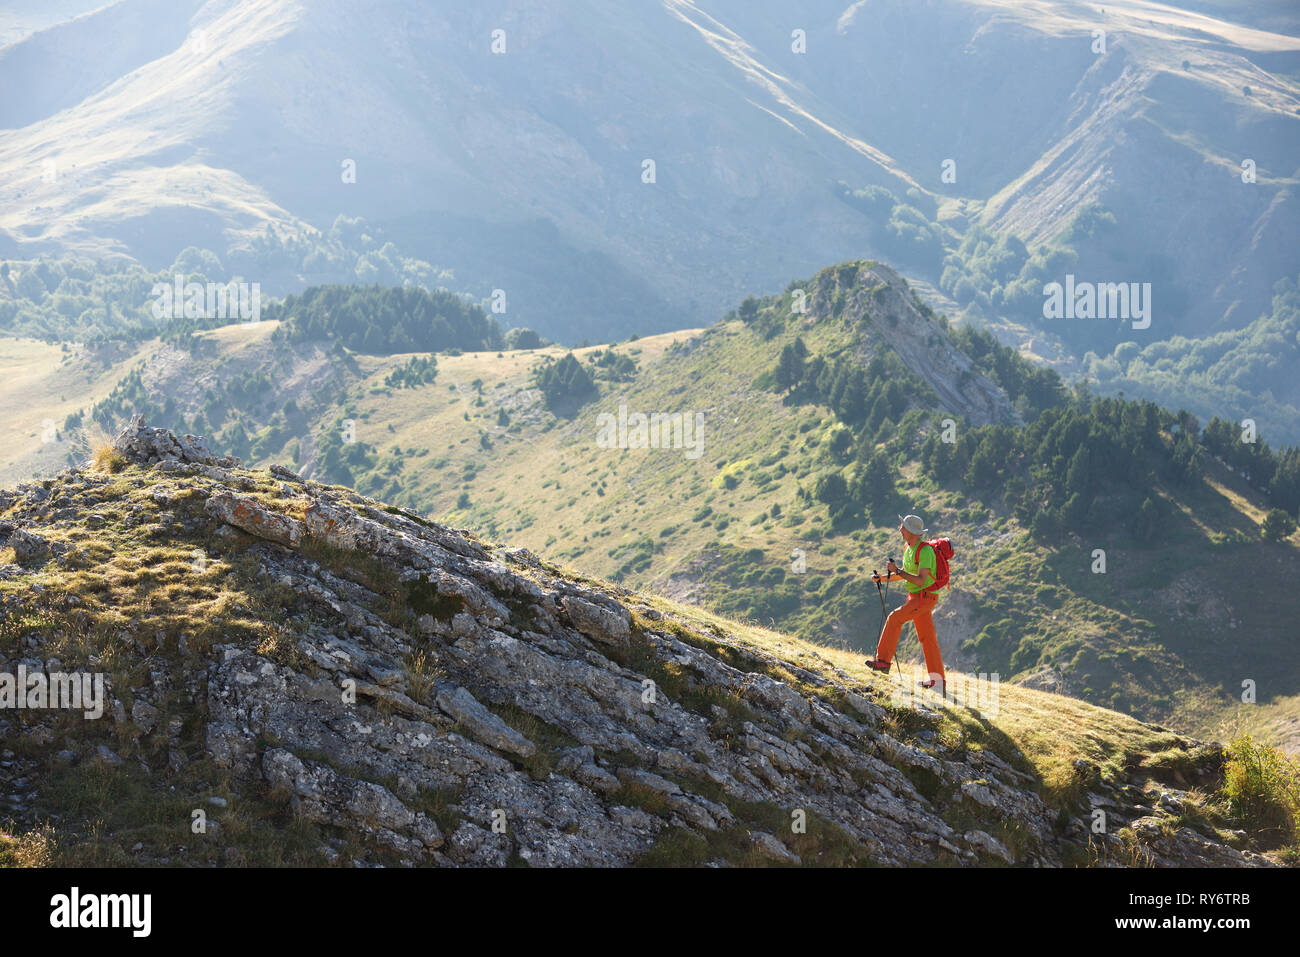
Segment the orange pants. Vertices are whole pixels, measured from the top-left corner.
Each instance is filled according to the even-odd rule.
[[[937,602],[937,594],[910,593],[907,601],[888,615],[878,643],[876,655],[880,661],[892,661],[904,624],[909,621],[913,622],[923,649],[928,676],[946,682],[944,668],[931,613]]]

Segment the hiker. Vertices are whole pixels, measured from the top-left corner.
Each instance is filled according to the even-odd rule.
[[[879,638],[875,656],[865,663],[875,670],[888,672],[904,623],[912,621],[923,649],[928,674],[927,679],[920,682],[922,688],[934,688],[937,683],[942,691],[946,678],[931,612],[937,603],[937,559],[934,546],[923,539],[928,531],[919,515],[910,514],[905,517],[901,516],[899,531],[906,545],[901,570],[892,559],[888,562],[885,580],[902,579],[909,594],[906,602],[888,615]],[[878,584],[882,576],[872,575]]]

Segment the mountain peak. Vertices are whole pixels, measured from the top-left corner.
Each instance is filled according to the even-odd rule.
[[[821,270],[812,281],[811,311],[815,322],[835,317],[860,324],[860,353],[863,357],[889,349],[934,392],[943,410],[965,417],[971,425],[1020,424],[1022,420],[1004,391],[990,379],[950,339],[937,314],[921,300],[903,276],[887,265],[874,261],[854,260]]]

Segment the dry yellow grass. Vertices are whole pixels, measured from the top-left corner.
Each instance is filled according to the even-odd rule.
[[[1255,524],[1259,524],[1263,521],[1265,514],[1264,510],[1255,506],[1244,496],[1217,479],[1210,470],[1205,470],[1205,482],[1228,501],[1237,510]]]
[[[58,848],[53,829],[48,823],[38,828],[16,834],[5,833],[6,829],[0,825],[0,867],[45,868],[55,866]]]
[[[111,445],[105,444],[96,448],[90,458],[90,466],[93,470],[115,474],[123,470],[128,463],[120,451]]]

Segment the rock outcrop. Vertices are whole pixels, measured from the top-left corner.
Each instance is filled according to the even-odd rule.
[[[191,435],[178,436],[169,430],[146,426],[143,415],[137,415],[127,422],[112,439],[111,445],[130,462],[142,465],[152,465],[164,462],[169,462],[236,467],[242,463],[234,457],[217,457],[209,450],[203,437]]]
[[[43,535],[65,546],[46,562],[95,575],[94,543],[105,533],[180,546],[194,568],[176,570],[177,587],[227,591],[228,619],[154,619],[92,589],[83,597],[10,578],[0,606],[0,671],[71,667],[52,652],[77,653],[61,632],[98,614],[109,646],[91,647],[83,666],[136,675],[130,687],[113,684],[105,721],[66,725],[0,714],[0,737],[24,737],[23,758],[7,749],[0,768],[8,810],[33,826],[39,821],[41,748],[66,764],[100,760],[99,746],[163,786],[202,761],[228,776],[234,803],[278,799],[324,833],[360,842],[346,863],[400,862],[476,866],[632,865],[674,835],[704,863],[820,863],[822,854],[886,865],[953,863],[1039,866],[1092,861],[1134,862],[1134,837],[1115,835],[1128,822],[1139,832],[1158,810],[1142,805],[1135,789],[1097,783],[1092,799],[1111,813],[1109,834],[1093,834],[1086,802],[1072,815],[1046,804],[1034,776],[1008,750],[942,739],[940,712],[920,704],[901,716],[885,691],[836,669],[792,661],[614,587],[576,580],[524,550],[506,550],[346,490],[303,481],[290,471],[242,472],[195,441],[135,421],[117,447],[146,468],[124,471],[135,493],[114,499],[107,476],[76,470],[0,498],[9,537]],[[1136,853],[1159,865],[1247,865],[1267,859],[1169,823],[1165,814]],[[324,841],[319,863],[340,860],[337,848]],[[249,623],[241,594],[264,616]]]

